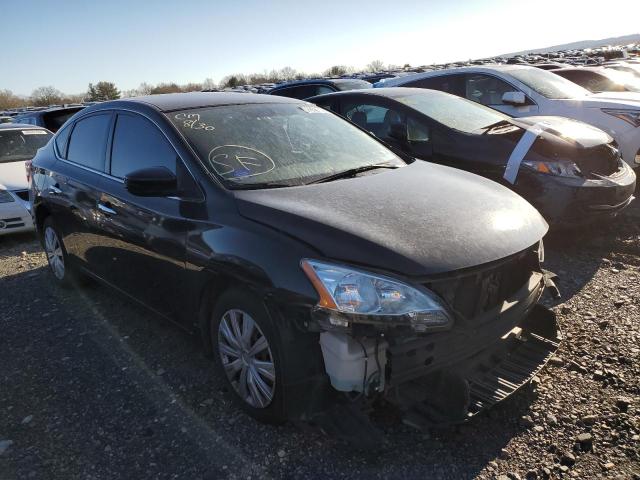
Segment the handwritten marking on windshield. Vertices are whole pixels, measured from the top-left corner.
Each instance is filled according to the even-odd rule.
[[[269,156],[258,150],[248,147],[236,145],[222,145],[214,148],[209,154],[209,160],[213,168],[217,174],[226,179],[251,177],[259,175],[265,174],[275,169],[275,164]]]
[[[211,131],[215,130],[215,127],[200,121],[200,115],[193,113],[183,113],[175,114],[174,118],[182,122],[185,128],[189,128],[195,130],[200,130]]]

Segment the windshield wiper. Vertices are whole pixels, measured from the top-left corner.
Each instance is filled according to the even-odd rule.
[[[282,183],[272,182],[258,182],[256,183],[236,183],[231,187],[235,190],[249,190],[260,189],[281,188],[299,186],[299,184]]]
[[[385,164],[374,164],[372,165],[367,165],[350,169],[318,179],[308,183],[309,184],[313,184],[329,182],[337,179],[353,177],[359,173],[371,170],[378,169],[392,169],[399,168],[399,165]]]
[[[485,129],[485,130],[484,134],[500,126],[505,126],[507,125],[512,126],[516,126],[508,120],[507,119],[503,119],[487,126],[481,128]]]

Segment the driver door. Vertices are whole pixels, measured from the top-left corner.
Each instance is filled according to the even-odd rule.
[[[464,94],[465,98],[489,107],[511,116],[516,117],[538,115],[538,107],[530,98],[525,95],[525,104],[521,105],[510,104],[503,101],[503,95],[508,92],[520,92],[520,90],[499,78],[492,75],[480,74],[466,74],[464,77]]]

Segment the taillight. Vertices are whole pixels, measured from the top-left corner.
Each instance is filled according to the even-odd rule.
[[[25,160],[25,166],[27,181],[30,185],[31,180],[32,162],[31,160],[27,160],[26,162]]]

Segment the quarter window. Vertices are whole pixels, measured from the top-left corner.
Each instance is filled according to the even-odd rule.
[[[83,118],[76,123],[71,135],[69,142],[67,157],[68,160],[81,165],[100,171],[104,171],[105,148],[111,120],[111,114],[99,114]]]
[[[175,174],[177,157],[176,152],[158,128],[149,121],[138,115],[120,114],[117,119],[114,134],[111,156],[111,175],[122,178],[133,171],[153,167],[164,167]]]

